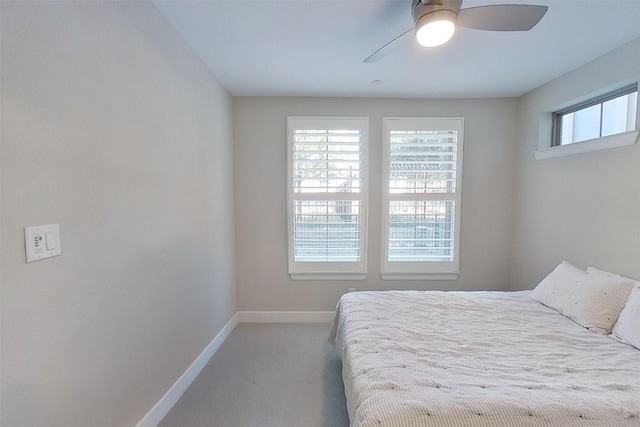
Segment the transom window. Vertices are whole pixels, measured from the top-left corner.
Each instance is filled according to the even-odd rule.
[[[296,279],[308,279],[363,278],[365,273],[366,247],[366,206],[367,196],[366,173],[368,136],[368,118],[357,118],[288,117],[288,206],[289,274]]]
[[[631,131],[636,129],[637,106],[638,96],[638,84],[625,88],[554,113],[553,118],[554,135],[553,142],[554,146],[569,144]]]

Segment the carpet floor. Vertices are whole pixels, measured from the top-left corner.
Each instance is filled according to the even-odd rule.
[[[341,361],[336,351],[328,342],[329,324],[319,323],[241,323],[232,332],[207,365],[159,425],[165,427],[348,427],[349,423],[341,374]]]

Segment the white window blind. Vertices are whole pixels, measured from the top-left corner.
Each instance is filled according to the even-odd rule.
[[[382,274],[384,278],[396,276],[403,278],[428,278],[453,279],[457,277],[459,261],[460,188],[462,151],[463,118],[385,118],[384,126],[385,131],[384,175],[386,183],[383,196],[386,205],[383,228],[384,246],[382,264]]]
[[[333,279],[341,277],[348,278],[361,278],[365,274],[366,188],[366,151],[368,132],[368,119],[360,118],[288,117],[288,158],[289,166],[288,183],[289,273],[293,279]]]

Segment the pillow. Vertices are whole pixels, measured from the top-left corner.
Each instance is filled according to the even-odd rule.
[[[616,340],[640,349],[640,281],[635,281],[635,286],[629,296],[625,306],[621,312],[619,317],[611,332]],[[619,275],[592,267],[588,267],[587,272],[591,274],[599,274],[611,277],[621,277]]]
[[[574,266],[564,260],[546,277],[542,280],[530,294],[530,297],[568,317],[584,327],[601,334],[610,334],[634,286],[634,282],[630,279],[599,274],[590,274]]]
[[[603,270],[601,270],[595,267],[589,266],[586,270],[587,273],[594,274],[598,274],[611,277],[622,277],[618,274],[614,273]]]
[[[632,291],[623,310],[622,311],[612,331],[615,338],[619,341],[637,348],[640,349],[640,285],[637,285]]]
[[[597,274],[609,277],[623,278],[631,281],[638,282],[633,279],[627,278],[615,273],[610,272],[593,267],[588,267],[586,270],[587,273],[592,274]]]

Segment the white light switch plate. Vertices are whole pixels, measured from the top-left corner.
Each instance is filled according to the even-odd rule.
[[[25,239],[26,259],[27,263],[59,255],[61,254],[60,233],[60,229],[59,224],[52,224],[40,226],[25,227]]]

